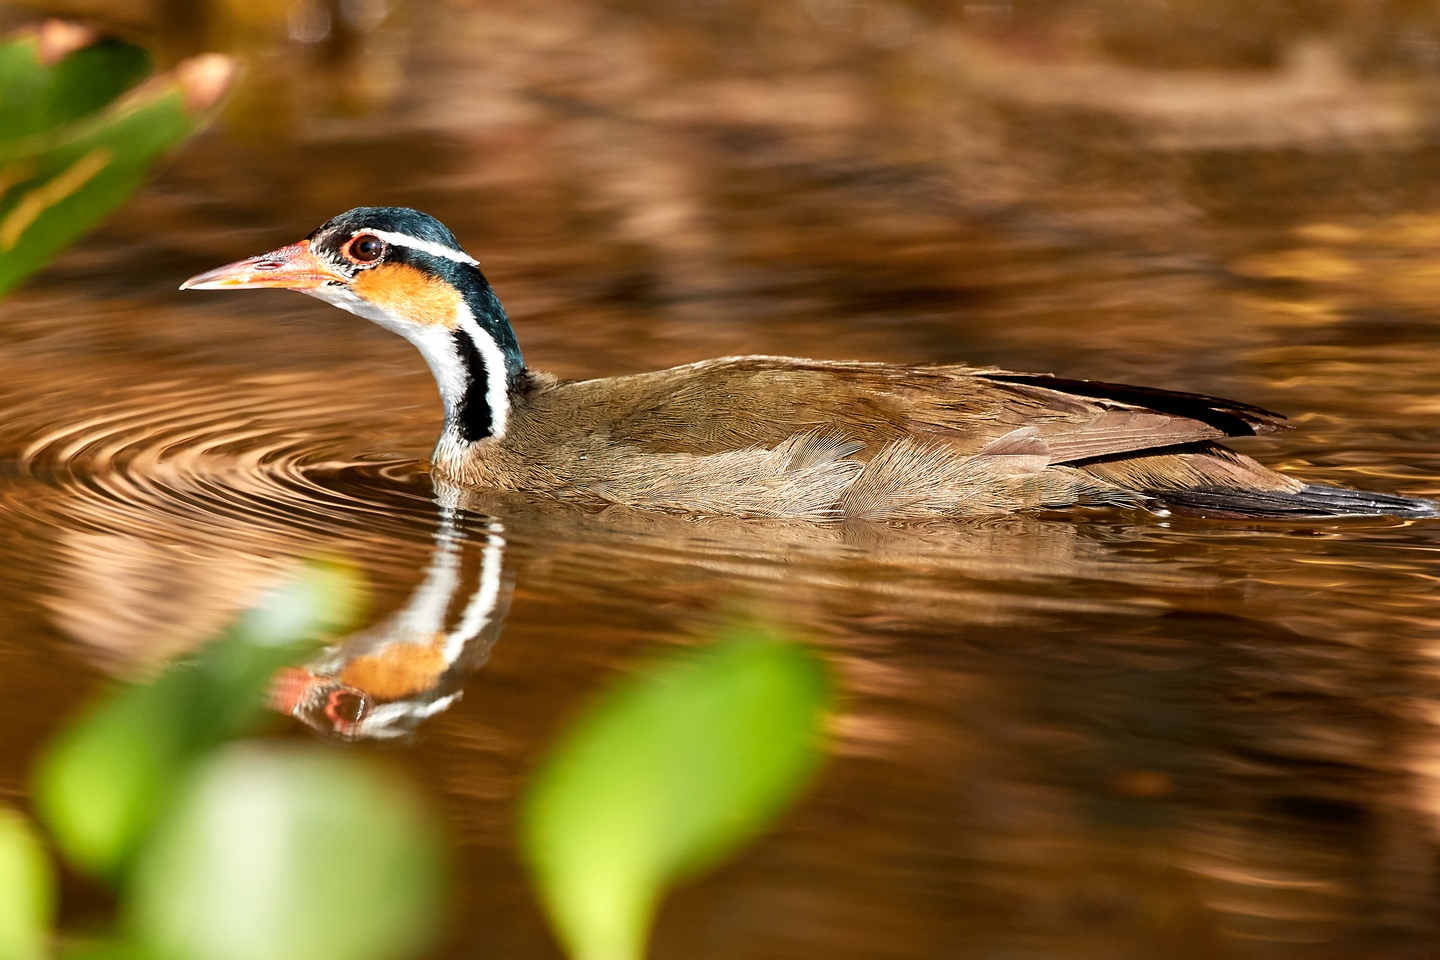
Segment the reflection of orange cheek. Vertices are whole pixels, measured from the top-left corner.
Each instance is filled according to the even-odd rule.
[[[430,689],[447,666],[443,653],[444,634],[437,634],[435,640],[427,646],[405,643],[399,643],[374,654],[355,658],[342,669],[336,679],[377,699],[387,701],[399,699]]]
[[[353,290],[364,299],[388,312],[425,326],[437,326],[452,330],[456,328],[460,295],[453,287],[410,266],[401,264],[390,264],[360,271],[351,283]]]

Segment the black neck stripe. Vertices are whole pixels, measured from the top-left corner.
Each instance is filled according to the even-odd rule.
[[[457,329],[453,335],[457,353],[466,372],[468,380],[456,411],[456,419],[462,439],[469,443],[490,437],[493,432],[493,414],[487,397],[488,383],[487,367],[472,337],[464,329]]]

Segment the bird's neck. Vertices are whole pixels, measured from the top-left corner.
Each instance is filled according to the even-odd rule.
[[[488,284],[482,279],[463,289],[453,328],[436,325],[409,337],[422,352],[437,382],[444,407],[444,427],[432,456],[437,466],[464,461],[475,445],[504,436],[510,424],[513,405],[528,374],[511,325],[503,308]]]
[[[351,288],[332,284],[303,291],[371,321],[409,340],[420,350],[438,385],[444,406],[445,424],[432,459],[441,469],[462,464],[476,445],[504,437],[511,421],[514,404],[529,378],[513,331],[502,305],[483,275],[472,265],[437,259],[429,267],[446,271],[445,282],[458,296],[450,313],[449,297],[440,297],[441,306],[420,298],[412,303],[385,302],[357,295]]]

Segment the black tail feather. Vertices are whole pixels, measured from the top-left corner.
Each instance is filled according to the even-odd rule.
[[[1246,436],[1278,432],[1290,428],[1283,415],[1248,404],[1205,395],[1089,380],[1079,380],[1039,374],[1023,374],[996,372],[980,375],[991,381],[1028,385],[1088,398],[1117,401],[1208,424],[1227,436]]]
[[[1209,487],[1152,491],[1152,495],[1166,506],[1178,512],[1217,517],[1279,518],[1363,516],[1382,516],[1402,518],[1440,518],[1440,502],[1424,499],[1312,484],[1294,493],[1219,487]]]

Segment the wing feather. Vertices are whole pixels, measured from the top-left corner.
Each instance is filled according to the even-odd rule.
[[[603,434],[614,443],[656,453],[712,454],[754,446],[771,448],[800,433],[841,437],[864,445],[853,456],[864,462],[890,443],[906,438],[944,443],[960,454],[972,455],[1025,427],[1047,445],[1050,464],[1067,464],[1236,436],[1270,433],[1287,427],[1282,416],[1249,405],[1197,394],[954,365],[917,366],[739,356],[634,376],[563,384],[549,396],[562,399],[573,411],[546,420],[573,424],[575,430]]]

